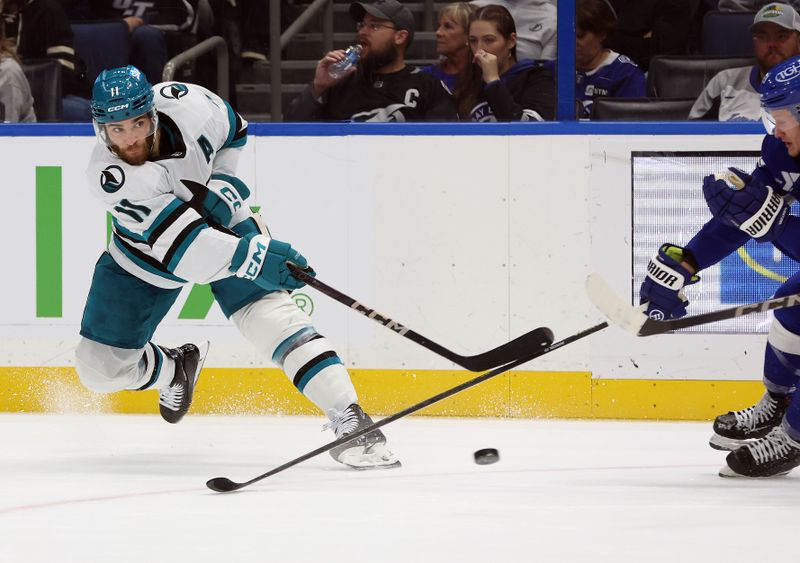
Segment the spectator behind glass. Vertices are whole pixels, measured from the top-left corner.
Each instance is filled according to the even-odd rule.
[[[469,49],[467,37],[470,16],[475,9],[472,4],[465,2],[455,2],[445,6],[439,13],[439,22],[436,31],[436,49],[440,59],[438,63],[426,67],[422,70],[430,73],[444,82],[449,89],[453,92],[458,74],[463,71],[469,61]]]
[[[471,3],[478,7],[493,4],[502,6],[509,10],[514,20],[517,31],[517,55],[519,60],[527,59],[540,60],[552,60],[556,58],[557,50],[557,9],[554,0],[478,0]]]
[[[247,64],[259,61],[263,62],[267,61],[269,38],[269,23],[268,18],[269,0],[209,0],[208,4],[213,15],[213,33],[225,37],[231,54],[238,54],[242,61]],[[293,14],[291,0],[282,0],[280,9],[282,18],[287,14]]]
[[[345,58],[345,50],[335,50],[328,53],[318,62],[312,84],[294,99],[284,117],[288,121],[375,121],[379,122],[435,120],[457,120],[452,97],[441,82],[429,73],[405,64],[405,54],[414,37],[414,21],[411,12],[396,0],[378,0],[373,3],[354,2],[350,6],[350,15],[355,20],[358,31],[358,42],[363,48],[358,65],[337,79],[330,76],[329,66]]]
[[[35,122],[36,118],[33,108],[33,99],[28,82],[21,67],[20,62],[14,51],[12,44],[4,35],[4,25],[0,25],[0,121],[11,122]]]
[[[617,22],[612,33],[604,44],[611,49],[627,56],[644,72],[648,71],[650,57],[661,54],[681,55],[686,53],[692,24],[692,4],[697,0],[608,0],[616,14]]]
[[[6,38],[16,40],[17,55],[24,61],[28,59],[51,58],[55,60],[61,65],[63,90],[63,105],[62,120],[70,122],[90,121],[89,99],[89,86],[85,79],[85,64],[74,52],[73,35],[66,14],[57,0],[4,0],[0,0],[0,9],[6,21]]]
[[[506,8],[496,5],[489,5],[477,9],[471,16],[469,28],[470,62],[458,78],[455,95],[458,112],[461,119],[475,121],[538,121],[555,119],[555,84],[550,72],[530,60],[516,61],[516,36],[514,20]]]
[[[759,10],[767,5],[773,3],[766,0],[719,0],[714,9],[721,11],[736,11],[734,12],[750,11],[754,12]],[[791,5],[796,11],[800,9],[800,0],[790,0],[787,4]]]
[[[88,0],[88,11],[85,2],[77,2],[73,0],[60,0],[71,6],[70,19],[107,20],[123,19],[128,26],[129,32],[129,63],[141,70],[152,84],[161,83],[163,70],[168,58],[168,46],[164,31],[186,29],[194,20],[194,9],[186,0]]]
[[[605,0],[578,0],[576,8],[576,99],[583,107],[582,118],[590,118],[594,98],[603,97],[645,97],[645,77],[642,71],[627,57],[605,47],[604,42],[612,31],[615,24],[615,16]]]
[[[800,55],[800,16],[790,5],[778,3],[770,3],[758,12],[750,29],[757,65],[720,70],[709,82],[694,104],[689,115],[689,119],[717,119],[721,121],[759,121],[761,116],[760,93],[760,85],[764,76],[772,67],[789,58]]]

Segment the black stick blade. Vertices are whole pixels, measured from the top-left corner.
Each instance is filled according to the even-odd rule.
[[[463,356],[452,351],[392,319],[365,305],[316,278],[313,271],[300,268],[291,262],[286,263],[293,276],[342,304],[386,327],[404,338],[411,340],[433,352],[471,371],[483,371],[501,366],[527,354],[533,350],[542,349],[553,342],[552,332],[546,327],[536,329],[498,347],[483,353],[472,356]]]
[[[547,327],[539,327],[512,340],[492,350],[473,356],[458,356],[454,362],[472,371],[485,371],[508,363],[525,356],[539,349],[543,349],[552,344],[554,336],[552,331]]]
[[[234,482],[227,478],[223,477],[217,477],[209,480],[206,482],[207,487],[216,492],[230,492],[239,489],[242,485]]]
[[[554,342],[554,335],[551,329],[547,327],[540,327],[510,342],[516,349],[517,355],[512,359],[516,359],[536,350],[538,348],[545,348]]]

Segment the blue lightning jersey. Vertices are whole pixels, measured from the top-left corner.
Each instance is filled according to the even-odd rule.
[[[783,142],[772,135],[766,135],[762,143],[761,152],[762,158],[752,174],[754,182],[762,182],[787,197],[800,198],[800,162],[789,154]],[[750,236],[736,227],[712,217],[686,245],[686,249],[690,251],[698,270],[704,269],[718,262],[750,240]],[[772,242],[780,251],[794,259],[800,261],[800,217],[792,216],[787,218],[787,225],[781,236]]]
[[[626,56],[610,51],[598,68],[588,71],[576,71],[576,99],[582,103],[584,109],[582,118],[590,118],[594,99],[600,97],[645,97],[645,76],[638,66]]]

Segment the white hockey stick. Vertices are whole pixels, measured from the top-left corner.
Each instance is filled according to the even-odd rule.
[[[592,273],[587,277],[586,287],[589,298],[596,307],[608,317],[611,322],[638,336],[649,336],[686,328],[739,317],[750,314],[800,305],[800,293],[697,315],[667,320],[658,320],[650,318],[638,308],[630,305],[613,291],[605,280],[598,273]]]

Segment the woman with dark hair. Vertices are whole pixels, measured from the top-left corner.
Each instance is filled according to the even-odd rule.
[[[455,98],[460,119],[475,121],[534,121],[553,120],[555,113],[555,85],[551,73],[530,60],[516,61],[516,30],[514,20],[506,8],[496,5],[488,5],[475,10],[470,19],[468,39],[471,61],[460,74],[456,85]]]
[[[5,36],[5,21],[0,17],[0,122],[36,122],[33,106],[33,99],[28,81],[21,67],[20,62],[10,42]]]
[[[581,118],[590,118],[594,99],[600,97],[645,97],[645,76],[635,63],[628,58],[605,47],[604,43],[614,28],[617,18],[606,0],[578,0],[576,7],[576,98],[583,106]]]
[[[467,38],[470,16],[475,9],[473,5],[467,2],[453,2],[442,8],[439,13],[439,22],[435,33],[436,37],[436,50],[441,59],[437,63],[423,68],[423,71],[431,73],[438,78],[452,91],[455,85],[458,74],[468,65],[470,55]]]

